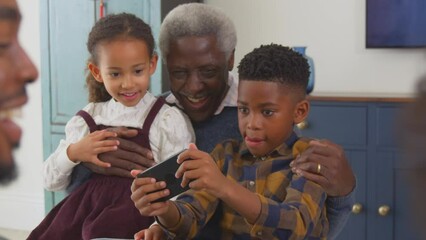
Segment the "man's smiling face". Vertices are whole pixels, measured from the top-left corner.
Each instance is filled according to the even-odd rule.
[[[233,57],[226,59],[225,53],[221,51],[217,43],[215,36],[191,36],[180,38],[170,44],[170,50],[167,59],[167,67],[170,79],[172,92],[184,109],[184,112],[189,116],[192,121],[197,122],[205,121],[213,115],[226,95],[228,88],[228,71],[233,69]]]

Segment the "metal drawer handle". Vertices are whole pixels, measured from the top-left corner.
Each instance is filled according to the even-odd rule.
[[[378,210],[379,215],[384,216],[386,216],[390,211],[390,207],[387,205],[383,205],[379,207]]]
[[[362,204],[360,203],[355,203],[352,207],[352,213],[354,214],[358,214],[362,212],[363,208]]]

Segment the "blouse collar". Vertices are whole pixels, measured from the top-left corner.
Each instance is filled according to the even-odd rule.
[[[136,109],[140,109],[147,106],[150,106],[150,104],[155,97],[149,92],[147,91],[142,99],[134,106],[128,107],[119,102],[112,98],[109,100],[108,105],[109,108],[119,112],[126,111],[131,111]]]

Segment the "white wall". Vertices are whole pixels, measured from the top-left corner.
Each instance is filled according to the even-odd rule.
[[[28,87],[29,102],[23,109],[22,113],[23,117],[17,121],[23,130],[23,136],[20,149],[15,152],[15,159],[19,168],[19,178],[7,187],[0,186],[0,228],[8,228],[29,230],[34,228],[42,219],[44,215],[44,199],[41,174],[42,163],[43,159],[42,152],[42,138],[41,81],[39,78],[36,82]],[[40,40],[39,25],[39,0],[18,0],[23,18],[19,36],[21,43],[28,53],[39,70],[40,68]]]
[[[290,46],[308,46],[306,53],[314,59],[316,84],[313,93],[333,92],[335,96],[341,94],[361,95],[366,93],[370,95],[386,93],[391,93],[398,96],[413,93],[415,84],[419,77],[426,73],[426,49],[365,49],[366,0],[324,0],[320,1],[310,0],[214,0],[205,0],[205,2],[223,9],[234,22],[237,30],[238,40],[236,55],[236,67],[242,56],[261,44],[267,44],[272,42]]]

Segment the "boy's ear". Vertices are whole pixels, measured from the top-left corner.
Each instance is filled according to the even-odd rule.
[[[228,71],[232,71],[232,70],[234,66],[234,57],[235,49],[234,49],[231,54],[228,60]]]
[[[305,99],[296,104],[296,105],[294,113],[294,124],[297,124],[303,121],[308,115],[309,110],[310,106],[309,102]]]
[[[152,73],[153,75],[155,71],[157,66],[158,60],[158,56],[157,54],[153,54],[153,55],[150,60],[150,66],[149,73],[151,77]]]
[[[103,82],[103,81],[102,77],[100,73],[100,69],[94,64],[90,62],[89,61],[88,68],[90,71],[92,75],[95,79],[97,81],[101,83]]]

